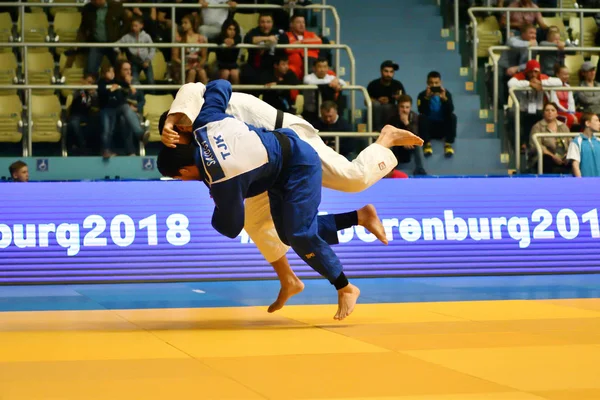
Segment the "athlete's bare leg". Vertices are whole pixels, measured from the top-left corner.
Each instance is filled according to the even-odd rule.
[[[269,314],[282,308],[291,297],[303,291],[305,285],[295,274],[291,268],[288,260],[286,256],[284,256],[276,261],[271,263],[271,264],[277,275],[280,281],[281,287],[279,294],[275,302],[270,305],[268,309]]]

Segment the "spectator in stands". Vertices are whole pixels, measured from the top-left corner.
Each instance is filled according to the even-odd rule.
[[[526,151],[529,141],[529,135],[534,124],[543,117],[542,113],[544,101],[544,96],[543,87],[553,87],[562,86],[562,82],[559,78],[549,77],[545,74],[541,74],[541,66],[537,60],[531,60],[527,62],[525,71],[515,74],[508,83],[508,88],[513,88],[524,87],[533,89],[533,91],[517,91],[516,95],[519,100],[520,106],[520,119],[521,123],[520,138],[522,146],[522,151]]]
[[[201,18],[199,12],[192,8],[188,8],[178,7],[175,10],[175,16],[171,15],[171,7],[163,8],[160,9],[166,16],[170,16],[170,22],[180,26],[182,22],[184,16],[190,15],[193,19],[196,26],[200,26]],[[192,4],[199,5],[199,0],[174,0],[173,3],[180,4]],[[170,1],[159,1],[162,3],[170,3]],[[171,26],[171,24],[168,25]]]
[[[600,113],[600,91],[587,91],[585,92],[577,92],[576,95],[577,104],[584,108],[584,112],[597,114]],[[589,61],[582,63],[580,73],[583,79],[580,84],[580,86],[589,87],[599,87],[600,83],[595,80],[596,76],[596,66]]]
[[[205,84],[208,83],[208,77],[205,68],[204,69],[207,59],[207,47],[198,48],[186,48],[185,51],[186,56],[185,65],[186,76],[185,83],[201,82]],[[176,42],[181,43],[195,43],[202,44],[207,43],[206,37],[200,34],[196,33],[197,29],[197,25],[192,15],[186,15],[182,20],[182,33],[176,37]],[[172,63],[172,74],[176,82],[181,82],[181,48],[173,48],[171,57]]]
[[[578,125],[581,113],[576,112],[574,96],[572,91],[551,91],[549,97],[550,101],[555,103],[558,108],[558,114],[566,119],[566,125],[570,130],[574,124]],[[561,81],[563,87],[569,87],[569,75],[570,77],[569,69],[565,66],[557,66],[555,70],[556,71],[556,75]]]
[[[152,14],[154,19],[152,25],[154,27],[152,32],[149,32],[154,42],[172,43],[175,39],[172,36],[172,26],[175,22],[175,18],[171,16],[171,10],[168,8],[156,8],[156,12]],[[164,57],[167,62],[170,62],[172,48],[161,47],[157,49],[162,52]],[[189,12],[189,9],[183,8],[178,8],[175,12]]]
[[[260,8],[238,9],[236,13],[244,13],[248,14],[253,13],[259,13],[268,12],[271,16],[276,30],[281,30],[285,32],[289,29],[290,17],[290,8],[286,7],[276,9],[266,9]],[[238,0],[237,4],[267,4],[283,6],[289,5],[293,7],[297,2],[293,0]],[[302,11],[295,8],[293,8],[294,13],[297,12],[304,15]],[[308,1],[301,1],[302,4],[297,5],[307,5],[311,3]]]
[[[67,132],[73,137],[75,144],[73,149],[76,154],[87,155],[87,139],[90,135],[90,131],[94,131],[97,124],[97,116],[94,111],[98,106],[98,100],[97,91],[93,89],[89,90],[80,89],[74,92],[73,99],[69,111],[69,116],[67,126]],[[91,85],[95,84],[95,79],[93,74],[87,74],[84,78],[82,84],[87,85]],[[87,128],[82,130],[81,124],[86,124]]]
[[[24,162],[19,160],[13,163],[9,167],[9,172],[10,176],[14,182],[28,182],[29,180],[28,165]]]
[[[220,34],[216,42],[223,47],[216,50],[220,79],[230,80],[231,84],[240,84],[240,71],[237,61],[241,50],[236,46],[241,43],[240,26],[234,19],[228,19],[224,23]]]
[[[128,15],[128,19],[132,20],[137,17],[141,18],[145,32],[151,36],[153,42],[171,42],[170,28],[170,24],[167,26],[167,19],[165,18],[168,13],[161,15],[161,10],[155,7],[147,8],[136,8],[138,7],[126,10],[126,14]],[[135,0],[135,2],[150,4],[157,3],[156,1],[148,0]]]
[[[249,31],[244,38],[244,43],[263,46],[265,48],[259,49],[248,49],[248,61],[242,68],[242,82],[246,84],[255,84],[259,82],[260,77],[271,69],[276,55],[279,56],[286,53],[284,49],[276,49],[276,44],[288,44],[289,40],[285,31],[274,27],[274,22],[272,14],[265,13],[261,13],[258,20],[258,26]]]
[[[521,37],[515,36],[508,39],[507,44],[511,49],[502,53],[498,62],[499,70],[499,75],[504,79],[499,84],[499,98],[502,103],[506,103],[508,99],[508,94],[506,87],[509,80],[516,74],[524,70],[528,59],[528,47],[537,46],[536,33],[536,28],[532,25],[525,25],[521,27]],[[535,53],[531,56],[535,58]],[[553,71],[554,66],[551,67]]]
[[[367,90],[373,104],[373,131],[379,131],[384,126],[385,122],[391,118],[396,112],[396,107],[397,101],[401,95],[406,94],[403,84],[401,82],[394,79],[395,71],[399,71],[399,65],[390,60],[385,60],[380,67],[380,78],[374,80],[369,83]]]
[[[308,0],[268,0],[267,2],[271,4],[276,4],[284,6],[284,11],[286,11],[285,8],[292,8],[294,13],[295,14],[302,15],[307,21],[310,16],[309,11],[301,8],[296,7],[304,7],[312,5],[312,1]]]
[[[127,155],[135,155],[135,145],[141,140],[147,140],[148,133],[146,136],[144,130],[140,122],[143,122],[143,108],[145,104],[144,93],[133,86],[132,65],[127,61],[121,61],[117,66],[116,81],[125,83],[129,86],[122,88],[125,95],[126,104],[123,104],[118,110],[118,124],[116,125],[123,138],[124,148]]]
[[[457,119],[454,113],[454,106],[451,94],[442,85],[441,74],[436,71],[431,71],[427,76],[427,88],[419,94],[417,103],[420,121],[419,124],[420,136],[424,141],[423,152],[426,157],[431,156],[433,152],[431,144],[431,139],[445,139],[444,154],[447,158],[454,156],[454,150],[452,145],[455,140],[457,128]]]
[[[290,27],[290,31],[286,33],[290,44],[322,44],[322,39],[312,32],[306,30],[305,18],[301,15],[295,15],[291,18]],[[302,81],[304,74],[304,49],[300,48],[296,49],[286,49],[289,57],[289,67],[292,72],[294,72],[298,79]],[[319,58],[319,49],[308,49],[307,51],[309,63],[313,63],[315,59]]]
[[[113,67],[109,65],[103,65],[101,68],[101,77],[98,81],[98,98],[100,110],[101,137],[102,145],[102,154],[103,158],[107,159],[116,155],[111,149],[112,145],[112,141],[118,119],[125,108],[129,108],[126,101],[127,94],[126,90],[130,88],[127,82],[115,79],[115,72]]]
[[[294,73],[290,70],[288,58],[285,54],[275,59],[271,72],[263,74],[262,81],[268,88],[278,84],[285,85],[296,85],[301,83]],[[263,95],[263,101],[282,111],[296,114],[295,102],[298,94],[298,90],[266,90]]]
[[[308,90],[304,91],[304,106],[303,117],[311,123],[318,119],[317,111],[318,107],[318,96],[320,92],[322,101],[336,101],[342,89],[346,84],[346,82],[336,77],[333,71],[330,70],[327,60],[319,58],[313,62],[313,72],[304,77],[303,83],[307,85],[315,85],[319,86],[319,90]]]
[[[102,43],[115,42],[126,33],[126,19],[122,4],[119,2],[111,0],[93,0],[82,8],[82,18],[76,41],[79,42],[95,42]],[[107,56],[111,64],[115,65],[117,56],[112,48],[90,48],[89,51],[85,72],[90,73],[97,74],[102,61],[103,56]]]
[[[321,132],[352,132],[352,127],[348,121],[338,115],[338,106],[334,101],[328,100],[322,103],[320,109],[320,117],[312,125]],[[368,143],[361,138],[344,138],[340,138],[340,146],[339,153],[351,160],[361,151],[361,145],[364,149]],[[325,143],[335,149],[335,142],[334,138],[326,138]]]
[[[419,136],[419,115],[411,110],[412,106],[412,98],[408,95],[400,95],[398,102],[398,111],[388,122],[388,124],[397,127],[397,128],[407,130]],[[415,166],[414,175],[426,175],[423,163],[423,151],[421,146],[405,146],[403,147],[393,147],[392,149],[399,163],[405,163],[410,161],[411,155],[414,156]]]
[[[131,64],[133,79],[138,84],[141,70],[145,73],[147,84],[154,84],[154,79],[152,63],[156,50],[157,49],[144,47],[140,48],[130,48],[132,47],[126,49],[128,57],[127,57]],[[145,43],[149,44],[153,43],[152,39],[149,34],[143,30],[144,26],[142,18],[138,16],[134,16],[131,25],[131,31],[118,40],[118,43],[125,43],[130,44],[141,43]]]
[[[600,131],[600,121],[597,115],[590,113],[586,113],[582,116],[581,125],[585,127],[583,133],[572,140],[568,148],[567,159],[572,162],[572,172],[575,177],[600,177],[600,140],[594,135]]]
[[[539,140],[543,151],[543,173],[568,173],[569,170],[566,158],[567,151],[570,141],[569,137],[546,137]],[[532,169],[536,169],[538,158],[538,154],[535,148],[533,135],[536,133],[570,133],[568,126],[557,119],[558,111],[558,104],[550,102],[544,106],[543,119],[536,123],[531,130],[530,141],[530,145],[532,157],[527,161]]]
[[[203,22],[199,32],[206,37],[208,41],[215,42],[221,32],[223,24],[230,16],[230,10],[226,8],[209,8],[208,5],[222,5],[227,4],[233,10],[237,5],[236,1],[224,0],[200,0],[200,4],[202,8],[202,18]]]
[[[558,51],[541,51],[539,54],[539,59],[542,73],[550,76],[554,74],[556,65],[564,65],[565,54],[564,50],[566,46],[573,46],[569,43],[568,45],[564,42],[560,40],[560,32],[557,26],[551,26],[548,30],[547,39],[541,42],[539,46],[550,47],[557,47]]]
[[[543,30],[547,30],[548,28],[543,19],[541,12],[537,11],[538,12],[510,12],[510,29],[515,35],[519,35],[519,30],[524,26],[529,25],[533,25],[537,22],[538,26]],[[514,8],[539,8],[532,0],[514,0],[507,7]],[[503,14],[501,21],[501,25],[506,26],[506,14]]]
[[[512,77],[518,72],[523,71],[528,60],[528,48],[539,45],[536,39],[536,30],[534,26],[530,24],[526,24],[521,27],[521,32],[520,36],[514,36],[508,39],[507,46],[511,47],[511,50],[503,52],[499,60],[498,65],[505,70],[505,75]],[[536,57],[533,53],[532,57]]]

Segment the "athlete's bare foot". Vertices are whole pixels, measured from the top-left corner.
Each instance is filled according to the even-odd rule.
[[[335,320],[342,320],[348,316],[352,313],[356,304],[358,298],[360,294],[360,290],[355,286],[351,284],[349,284],[342,289],[338,290],[338,310],[334,317]]]
[[[386,245],[388,244],[388,240],[386,236],[384,228],[378,216],[375,207],[370,204],[363,207],[357,211],[358,219],[358,225],[363,226],[376,236],[380,241]]]
[[[387,148],[390,148],[396,146],[423,146],[423,140],[409,131],[400,129],[395,127],[391,125],[387,125],[381,130],[381,134],[375,142]]]
[[[282,286],[276,301],[269,306],[268,311],[270,314],[282,308],[291,297],[302,292],[305,286],[303,282],[297,278],[296,279],[289,281],[285,283],[281,282]]]

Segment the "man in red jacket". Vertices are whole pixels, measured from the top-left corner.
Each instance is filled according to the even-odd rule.
[[[287,34],[290,44],[322,44],[322,39],[312,32],[306,31],[305,18],[301,15],[294,15],[291,20],[290,25],[290,30]],[[295,73],[299,80],[303,81],[304,71],[304,49],[298,48],[289,48],[291,49],[286,49],[289,57],[289,69]],[[319,56],[319,49],[307,49],[309,64],[312,64]]]

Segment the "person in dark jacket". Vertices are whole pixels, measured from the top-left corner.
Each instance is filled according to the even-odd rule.
[[[116,155],[111,149],[112,140],[115,130],[120,111],[122,107],[129,107],[127,103],[127,99],[129,84],[124,81],[115,79],[115,72],[113,67],[108,65],[104,65],[101,70],[101,77],[98,81],[98,98],[100,110],[100,120],[102,132],[101,140],[102,142],[102,156],[106,159]]]
[[[128,32],[127,19],[122,3],[111,0],[91,0],[91,2],[85,5],[82,9],[82,18],[77,37],[77,42],[108,43],[117,41]],[[85,72],[88,73],[97,74],[104,55],[106,55],[113,66],[116,62],[117,56],[113,48],[90,48]]]
[[[280,44],[289,44],[289,40],[285,31],[274,27],[273,16],[269,13],[261,13],[258,20],[258,26],[250,30],[244,37],[244,43],[258,45],[264,48],[256,49],[248,49],[248,61],[242,68],[242,82],[245,84],[255,84],[259,82],[261,76],[268,72],[272,69],[275,58],[286,54],[284,49],[276,49],[275,45]]]
[[[338,110],[338,106],[333,100],[327,100],[322,103],[320,109],[321,117],[315,120],[313,126],[321,132],[352,132],[353,129],[350,123],[343,118],[339,116]],[[361,150],[368,146],[368,140],[361,138],[352,138],[346,137],[344,138],[340,138],[340,146],[339,153],[351,160],[355,158]],[[335,142],[334,138],[329,138],[324,142],[331,147],[334,147]]]
[[[424,140],[423,153],[427,157],[432,155],[431,139],[445,139],[444,152],[445,157],[452,157],[454,153],[453,144],[455,140],[457,127],[457,120],[455,115],[453,102],[451,94],[442,85],[440,72],[432,71],[427,75],[427,89],[419,94],[417,103],[418,107],[420,122],[420,137]]]
[[[264,74],[260,82],[268,87],[276,85],[297,85],[301,83],[293,72],[289,68],[288,56],[284,54],[274,61],[271,71]],[[296,114],[295,103],[298,94],[298,90],[282,89],[284,90],[266,90],[263,94],[263,101],[269,104],[279,110],[293,114]]]
[[[78,153],[84,155],[87,151],[87,136],[89,136],[89,130],[95,126],[94,121],[94,108],[97,112],[98,102],[98,98],[96,90],[87,90],[81,89],[75,91],[73,95],[73,100],[69,109],[69,116],[67,128],[68,132],[74,138],[74,150]],[[84,77],[82,84],[87,85],[93,85],[95,82],[94,76],[89,74]],[[87,130],[82,129],[81,124],[85,123],[88,128]]]
[[[401,95],[398,100],[398,104],[397,113],[393,115],[387,123],[388,124],[401,129],[407,130],[419,136],[419,115],[411,110],[412,106],[412,98],[408,95]],[[411,156],[414,156],[415,166],[413,174],[416,175],[426,175],[423,163],[423,152],[421,146],[395,146],[392,149],[399,163],[406,163],[410,162]]]

